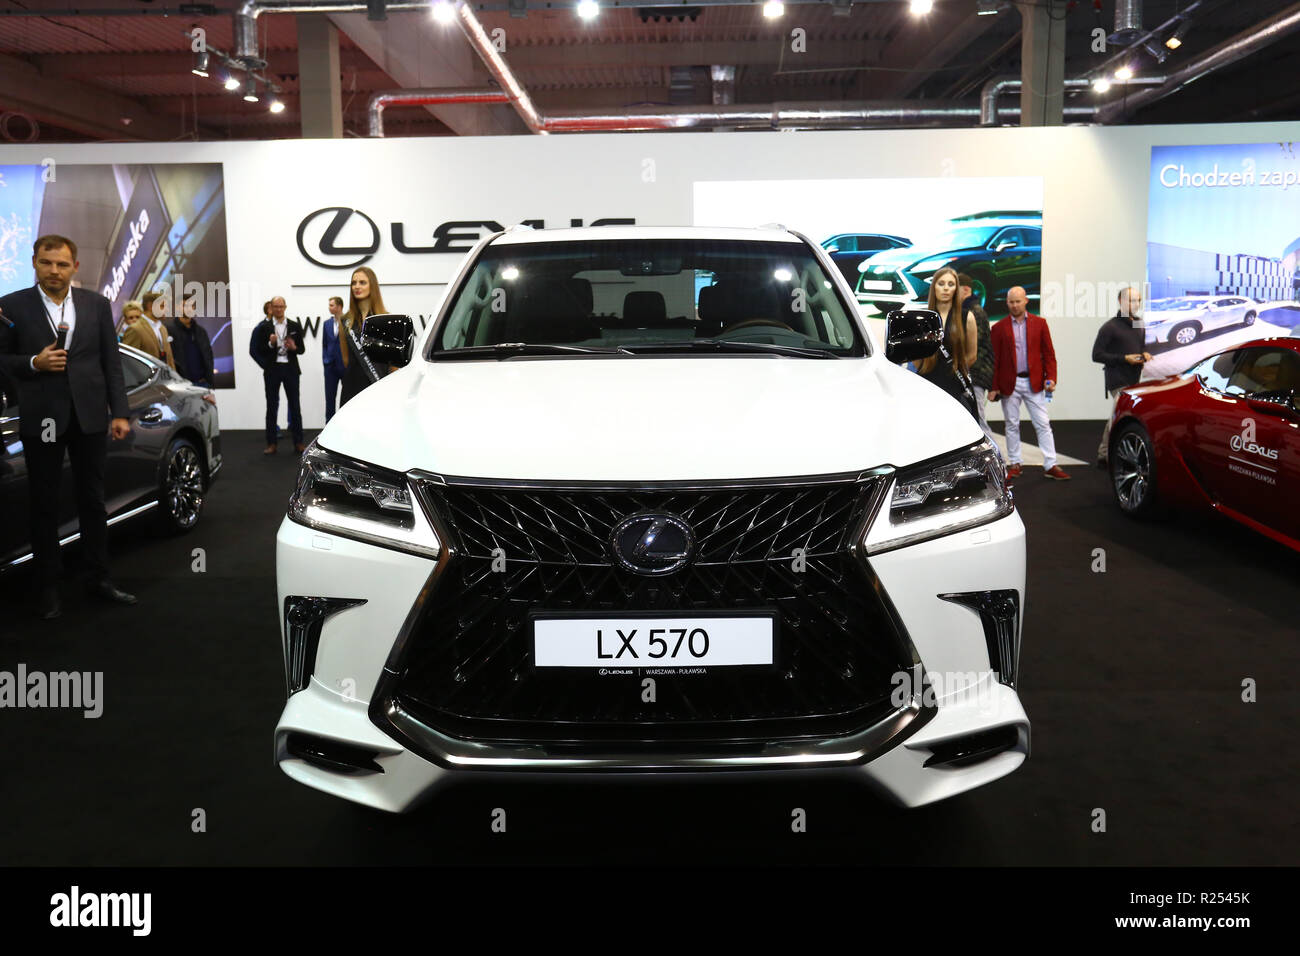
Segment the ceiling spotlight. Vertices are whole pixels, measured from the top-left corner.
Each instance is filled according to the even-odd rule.
[[[594,19],[600,12],[599,4],[594,0],[580,0],[576,8],[579,17],[586,20]]]
[[[280,113],[285,110],[285,106],[283,102],[277,99],[271,101],[268,108],[271,113]]]
[[[209,54],[206,50],[196,53],[194,68],[192,68],[192,73],[197,76],[205,78],[209,76],[208,68],[209,62]]]
[[[1115,78],[1121,81],[1126,81],[1132,79],[1134,75],[1132,68],[1127,65],[1119,67],[1115,72]]]
[[[1157,64],[1163,64],[1168,58],[1170,51],[1160,46],[1154,41],[1148,41],[1143,44],[1143,48]]]
[[[1093,88],[1096,93],[1107,93],[1111,88],[1111,84],[1109,80],[1103,77],[1099,77],[1093,80]]]
[[[933,8],[933,0],[910,0],[909,8],[911,13],[918,16],[929,14]]]
[[[455,7],[450,0],[437,0],[432,7],[432,13],[435,20],[440,23],[444,24],[448,24],[454,21],[456,14]]]
[[[1164,45],[1170,50],[1176,50],[1182,45],[1189,27],[1188,23],[1184,20],[1165,41]]]
[[[778,18],[784,15],[784,4],[778,0],[768,0],[764,3],[763,10],[763,15],[767,18]]]
[[[244,93],[243,97],[244,101],[251,103],[257,103],[259,99],[256,79],[250,76],[246,80],[244,87]]]
[[[232,74],[227,76],[224,82],[224,88],[229,91],[237,91],[241,85],[239,79]]]

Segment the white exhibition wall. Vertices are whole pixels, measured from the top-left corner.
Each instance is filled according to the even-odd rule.
[[[0,163],[223,163],[235,334],[236,388],[216,393],[224,428],[259,428],[264,420],[262,373],[247,354],[247,341],[265,299],[283,294],[290,314],[310,321],[325,315],[328,295],[346,296],[351,268],[327,268],[305,259],[298,242],[318,260],[344,264],[359,257],[321,254],[320,241],[334,214],[310,215],[331,206],[363,211],[377,226],[380,248],[367,263],[379,275],[388,309],[430,319],[463,253],[397,250],[393,223],[407,249],[435,246],[435,231],[477,238],[485,229],[443,224],[541,219],[550,227],[625,217],[646,225],[704,224],[694,209],[697,183],[739,181],[1041,179],[1043,216],[1042,311],[1050,321],[1060,366],[1053,416],[1060,419],[1103,418],[1108,412],[1100,368],[1090,361],[1097,326],[1114,311],[1113,296],[1098,303],[1098,295],[1144,278],[1150,149],[1154,145],[1300,141],[1300,123],[1143,127],[658,134],[628,134],[424,139],[4,146]],[[800,191],[773,185],[770,203],[754,202],[747,218],[754,225],[776,221],[814,233],[835,222],[844,230],[878,231],[860,220],[871,199],[858,193],[837,210],[833,190]],[[309,335],[302,387],[304,419],[310,429],[325,422],[318,332]],[[335,239],[334,246],[367,245],[374,235],[363,217],[351,215]],[[887,200],[890,225],[898,225],[898,196]],[[990,195],[980,208],[1001,208],[1002,195]]]

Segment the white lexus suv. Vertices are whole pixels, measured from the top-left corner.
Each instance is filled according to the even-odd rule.
[[[274,738],[277,763],[296,781],[375,808],[404,812],[451,780],[489,773],[851,775],[906,807],[942,799],[1010,774],[1029,754],[1029,724],[1016,690],[1025,579],[1024,533],[997,458],[974,419],[947,394],[896,363],[934,353],[941,334],[934,312],[891,313],[884,344],[872,338],[839,271],[819,246],[791,230],[609,227],[549,231],[513,228],[481,241],[454,276],[435,321],[417,337],[407,316],[375,316],[365,324],[362,349],[377,368],[399,367],[344,406],[309,448],[277,539],[278,596],[288,695]]]

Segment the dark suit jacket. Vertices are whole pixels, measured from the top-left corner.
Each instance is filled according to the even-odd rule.
[[[322,328],[322,361],[324,366],[333,368],[340,374],[344,372],[345,367],[339,343],[339,334],[338,321],[332,316],[324,321]]]
[[[39,436],[45,419],[53,419],[59,436],[67,430],[73,408],[83,431],[108,430],[109,418],[129,418],[129,409],[110,302],[96,292],[74,288],[70,290],[77,315],[65,373],[36,372],[29,365],[31,358],[56,340],[36,286],[0,298],[0,310],[13,324],[13,328],[0,320],[0,364],[17,387],[20,409],[20,435]]]
[[[257,325],[252,334],[250,341],[250,354],[264,371],[268,371],[278,364],[277,359],[278,349],[269,345],[269,338],[274,333],[275,325],[271,319],[267,318]],[[295,374],[301,374],[298,359],[304,352],[304,334],[301,326],[295,319],[287,319],[287,333],[295,341],[297,351],[288,353],[289,365]]]
[[[1042,392],[1046,380],[1057,381],[1057,362],[1047,322],[1040,316],[1026,313],[1026,336],[1029,380],[1032,392]],[[1013,323],[1013,319],[1009,316],[994,324],[990,334],[994,360],[993,387],[1004,396],[1014,391],[1017,377],[1017,364]]]

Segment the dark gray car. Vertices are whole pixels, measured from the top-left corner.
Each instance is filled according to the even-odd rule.
[[[147,512],[164,533],[180,533],[192,529],[200,518],[206,493],[222,464],[217,408],[204,398],[210,390],[192,384],[158,360],[131,347],[118,344],[130,410],[131,434],[121,441],[109,440],[105,476],[105,502],[110,525]],[[0,517],[0,571],[30,559],[27,474],[20,431],[16,390],[0,376]],[[78,537],[78,521],[72,476],[66,474],[60,494],[60,540],[64,545]],[[64,473],[71,467],[65,456]]]

